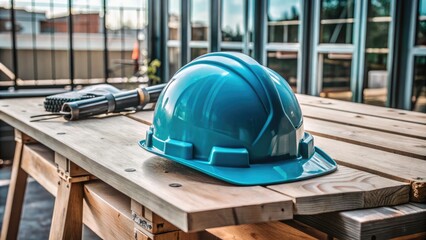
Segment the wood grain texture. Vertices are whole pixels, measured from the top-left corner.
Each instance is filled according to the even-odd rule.
[[[291,198],[260,186],[244,187],[235,186],[210,177],[171,161],[157,157],[143,150],[137,145],[138,141],[144,138],[148,125],[140,123],[126,117],[119,116],[111,118],[94,119],[72,122],[66,122],[60,119],[41,122],[29,122],[30,116],[42,113],[42,99],[13,99],[0,101],[0,117],[14,127],[23,131],[41,143],[54,150],[113,187],[139,202],[179,228],[185,231],[196,231],[213,227],[267,221],[288,219],[292,218],[292,203]],[[170,183],[180,183],[183,187],[175,188],[169,187]],[[130,168],[136,169],[132,172],[125,172]],[[5,105],[13,106],[13,108],[1,107]]]
[[[308,105],[301,105],[303,116],[316,119],[348,125],[375,130],[383,132],[391,133],[409,137],[417,138],[425,140],[426,138],[426,125],[385,118],[355,113],[338,110],[315,107]]]
[[[315,135],[321,136],[338,140],[352,143],[368,147],[386,151],[403,155],[426,160],[426,140],[414,138],[378,131],[341,124],[305,117],[304,120],[304,124],[305,130]]]
[[[130,198],[104,183],[100,181],[93,181],[95,182],[86,183],[84,187],[84,198],[83,219],[83,223],[87,226],[100,237],[103,239],[134,239],[134,231],[133,222],[130,209]]]
[[[57,194],[58,182],[60,179],[58,176],[57,169],[54,163],[54,156],[53,151],[47,148],[40,144],[25,144],[23,150],[22,168],[41,185],[50,193],[54,196]]]
[[[81,239],[82,235],[83,193],[83,183],[68,183],[62,179],[59,182],[58,191],[56,196],[52,220],[49,238],[50,240],[65,239]]]
[[[409,201],[409,192],[410,188],[408,184],[388,179],[365,172],[343,166],[339,166],[339,168],[336,172],[320,177],[297,182],[267,186],[269,188],[287,195],[293,198],[295,214],[303,215],[354,209],[401,204]]]
[[[362,114],[403,121],[404,122],[418,123],[419,124],[426,125],[426,114],[410,111],[380,107],[357,103],[317,97],[299,94],[296,94],[297,99],[301,105],[308,105],[317,107],[322,108],[332,109],[354,113]]]
[[[420,233],[426,231],[426,204],[418,204],[410,203],[397,206],[389,207],[383,207],[371,209],[366,209],[333,213],[322,214],[307,216],[296,216],[296,219],[316,228],[333,236],[342,239],[388,239],[405,235]]]
[[[267,222],[269,223],[249,224],[234,226],[223,227],[219,228],[207,229],[207,233],[208,232],[219,239],[226,240],[260,240],[283,239],[294,240],[307,239],[327,239],[327,237],[323,235],[323,237],[319,238],[318,235],[313,236],[306,233],[292,226],[285,223],[279,222]]]
[[[300,214],[313,214],[323,212],[339,211],[360,208],[390,205],[394,205],[408,202],[410,189],[409,184],[406,184],[381,177],[365,172],[341,166],[337,172],[321,177],[303,181],[291,183],[268,186],[269,188],[282,193],[292,198],[295,205],[295,213]],[[134,119],[140,118],[145,122],[149,122],[152,114],[145,112],[140,112],[133,115]]]
[[[15,152],[13,164],[11,174],[11,179],[8,191],[4,213],[0,238],[2,240],[17,239],[18,232],[21,215],[27,182],[28,174],[21,168],[22,152],[23,146],[23,142],[18,140],[15,146]],[[20,134],[20,132],[15,132],[15,136]]]
[[[321,148],[336,160],[339,164],[396,180],[406,182],[411,184],[410,201],[421,202],[426,202],[426,161],[389,152],[366,147],[319,136],[314,136],[315,145]]]

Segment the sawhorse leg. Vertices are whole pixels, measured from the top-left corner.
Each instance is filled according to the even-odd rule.
[[[15,129],[15,139],[16,143],[14,159],[12,168],[11,177],[7,198],[3,220],[3,224],[0,239],[3,240],[8,240],[17,239],[18,232],[21,215],[25,193],[28,174],[21,168],[23,143],[27,143],[35,141],[34,140]]]
[[[55,163],[57,164],[58,172],[58,188],[56,197],[49,239],[53,240],[62,239],[81,239],[82,235],[83,207],[83,200],[84,182],[94,178],[85,171],[64,157],[56,153],[55,154]]]

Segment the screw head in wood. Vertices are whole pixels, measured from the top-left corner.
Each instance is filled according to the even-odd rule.
[[[133,168],[126,168],[125,171],[128,172],[134,172],[137,170]]]
[[[168,185],[171,187],[181,187],[182,185],[178,183],[172,183]]]

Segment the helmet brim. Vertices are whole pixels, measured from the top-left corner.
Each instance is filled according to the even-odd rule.
[[[233,184],[246,186],[255,185],[266,185],[290,182],[302,180],[320,176],[337,170],[337,165],[334,160],[318,147],[315,147],[315,152],[311,157],[306,159],[301,157],[292,159],[285,159],[281,161],[275,161],[270,163],[254,164],[250,164],[249,167],[229,167],[213,166],[204,160],[190,159],[190,160],[168,155],[158,149],[151,147],[147,147],[144,139],[138,143],[139,145],[146,150],[157,155],[174,161],[197,170],[211,176]]]

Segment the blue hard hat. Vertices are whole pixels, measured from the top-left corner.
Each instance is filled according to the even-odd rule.
[[[325,152],[314,146],[313,136],[304,131],[301,109],[295,96],[287,82],[274,71],[261,65],[251,58],[241,53],[220,52],[206,54],[194,60],[180,69],[169,82],[159,97],[155,111],[153,124],[147,132],[146,139],[139,143],[146,150],[228,182],[240,185],[262,185],[294,181],[313,177],[329,173],[337,169],[336,163]]]

